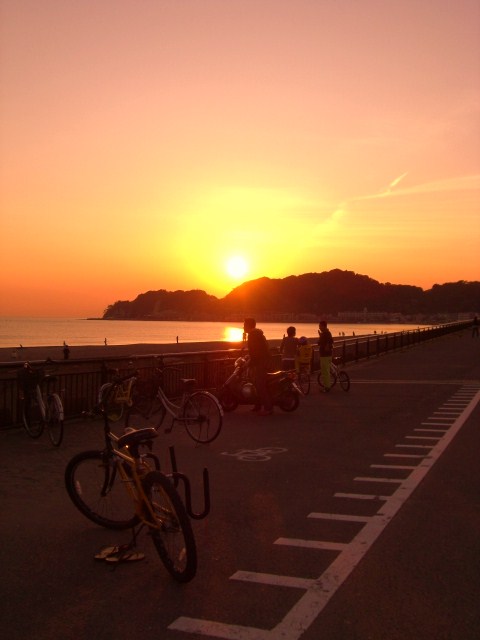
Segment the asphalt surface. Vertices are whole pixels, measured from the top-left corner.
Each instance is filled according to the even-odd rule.
[[[128,541],[128,532],[112,532],[90,523],[72,505],[63,486],[64,467],[76,452],[101,447],[102,425],[100,421],[67,423],[63,447],[54,450],[46,435],[34,442],[20,429],[0,432],[2,481],[0,487],[2,521],[0,615],[5,636],[12,639],[121,640],[198,640],[209,637],[243,640],[477,640],[480,636],[480,464],[480,342],[465,331],[347,368],[353,384],[348,394],[339,389],[321,395],[315,384],[296,412],[259,417],[244,407],[226,415],[219,439],[198,448],[178,426],[155,445],[165,467],[167,444],[174,444],[180,469],[191,477],[196,505],[201,508],[200,481],[203,466],[210,471],[212,510],[207,519],[193,522],[198,551],[198,573],[192,582],[179,586],[168,576],[149,539],[141,534],[138,545],[146,560],[113,568],[92,558],[103,545]]]

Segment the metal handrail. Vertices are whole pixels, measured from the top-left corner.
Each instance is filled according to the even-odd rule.
[[[182,376],[196,379],[199,388],[215,389],[220,371],[225,370],[225,363],[232,362],[241,352],[240,348],[222,350],[156,354],[133,356],[115,356],[100,359],[96,358],[73,359],[57,362],[55,390],[63,393],[66,419],[78,418],[95,404],[98,390],[101,384],[109,380],[112,369],[118,369],[120,374],[126,373],[134,367],[138,372],[139,380],[149,380],[159,363],[172,365],[182,370]],[[349,337],[334,338],[334,356],[341,356],[345,364],[375,357],[388,352],[411,347],[422,342],[471,327],[471,320],[397,332]],[[0,429],[14,427],[21,423],[21,403],[17,378],[17,373],[21,363],[0,363]],[[281,357],[279,351],[281,340],[268,340],[272,353],[273,367],[280,368]],[[318,347],[314,344],[312,363],[312,371],[319,369]],[[30,361],[37,366],[44,361]]]

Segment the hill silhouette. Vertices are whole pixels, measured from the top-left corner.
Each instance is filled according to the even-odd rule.
[[[249,315],[273,320],[282,316],[296,316],[299,321],[305,316],[306,321],[315,320],[321,316],[340,319],[348,314],[379,314],[403,316],[413,316],[418,320],[418,315],[466,314],[478,311],[480,307],[480,282],[459,281],[455,283],[436,284],[428,291],[416,286],[381,283],[365,275],[335,269],[320,273],[310,273],[278,279],[265,277],[245,282],[220,299],[199,290],[169,292],[165,290],[151,291],[140,294],[132,301],[118,301],[108,306],[102,319],[183,320],[217,320],[236,319]]]

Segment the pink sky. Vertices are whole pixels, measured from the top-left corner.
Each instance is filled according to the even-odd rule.
[[[480,279],[478,252],[480,244],[480,6],[477,0],[289,0],[100,0],[96,3],[67,0],[0,0],[0,199],[1,212],[0,315],[99,316],[110,303],[150,290],[202,289],[221,298],[240,282],[225,267],[230,257],[241,256],[249,269],[240,279],[277,278],[339,268],[364,274],[383,282],[416,285],[426,289],[437,283]]]

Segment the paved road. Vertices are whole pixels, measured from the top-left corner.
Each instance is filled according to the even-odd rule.
[[[138,542],[147,559],[112,569],[92,557],[105,544],[125,541],[127,534],[108,531],[91,524],[71,505],[62,484],[65,464],[74,453],[101,444],[101,422],[70,423],[61,450],[53,450],[45,437],[33,442],[20,430],[0,433],[2,452],[2,523],[0,612],[3,628],[10,639],[195,640],[211,637],[244,640],[428,640],[477,640],[480,635],[480,464],[480,342],[464,332],[348,368],[353,384],[349,393],[338,390],[322,395],[315,388],[295,413],[257,417],[244,408],[226,416],[222,435],[213,444],[197,448],[180,429],[162,443],[174,442],[181,469],[197,480],[204,465],[211,471],[212,512],[206,520],[193,522],[199,553],[199,571],[188,585],[177,585],[166,574],[147,537]]]

